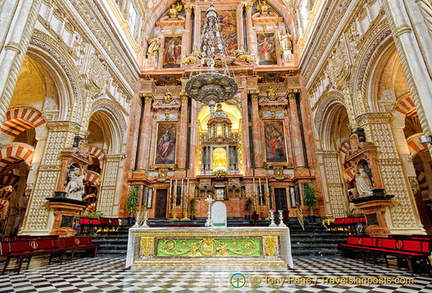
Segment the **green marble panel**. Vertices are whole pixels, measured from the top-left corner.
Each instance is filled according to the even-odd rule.
[[[161,257],[219,257],[242,256],[255,256],[257,257],[262,256],[261,242],[261,238],[233,238],[229,239],[223,238],[218,239],[212,238],[196,238],[192,239],[157,239],[157,252],[156,256]]]

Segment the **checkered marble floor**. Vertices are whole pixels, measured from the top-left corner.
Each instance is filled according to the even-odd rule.
[[[45,259],[34,259],[28,269],[22,270],[21,274],[0,275],[0,292],[85,292],[89,293],[110,292],[278,292],[415,292],[432,292],[432,278],[426,275],[416,275],[412,278],[407,270],[398,270],[392,265],[388,268],[384,266],[374,265],[364,265],[360,260],[337,258],[299,258],[294,260],[295,269],[290,269],[286,272],[182,272],[178,271],[166,272],[142,272],[132,271],[124,268],[125,259],[117,257],[78,258],[71,262],[65,262],[61,265],[47,265]],[[245,278],[232,278],[234,273],[242,273]]]

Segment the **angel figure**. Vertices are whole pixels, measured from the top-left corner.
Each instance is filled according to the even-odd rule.
[[[170,18],[177,18],[178,14],[182,9],[182,4],[178,2],[175,3],[174,2],[168,10],[168,13]]]
[[[186,65],[191,65],[196,63],[202,59],[203,55],[198,49],[198,48],[195,44],[193,47],[193,50],[191,54],[186,54],[186,55],[185,59],[180,63]]]
[[[255,60],[251,53],[244,50],[244,45],[241,44],[238,50],[231,51],[234,56],[240,61],[246,62],[247,63],[251,63],[255,62]]]

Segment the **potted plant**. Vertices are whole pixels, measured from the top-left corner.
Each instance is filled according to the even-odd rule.
[[[196,204],[196,200],[195,198],[191,198],[189,202],[190,219],[193,220],[195,220],[195,216],[194,214],[196,209],[195,204]]]
[[[137,211],[139,204],[139,202],[140,190],[138,186],[133,186],[135,187],[131,187],[129,194],[127,198],[126,203],[127,209],[130,216],[129,220],[129,224],[132,224],[134,216]]]
[[[245,202],[244,205],[244,211],[246,212],[245,217],[246,220],[250,220],[250,214],[252,210],[253,202],[251,198],[249,197],[248,197]]]
[[[309,207],[309,218],[310,222],[315,222],[314,209],[316,207],[317,201],[317,191],[315,186],[308,183],[304,185],[303,189],[304,197],[304,204],[308,209]]]

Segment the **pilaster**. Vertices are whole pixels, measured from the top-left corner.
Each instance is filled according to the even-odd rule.
[[[341,171],[339,168],[340,163],[339,162],[338,154],[335,150],[334,152],[330,152],[320,153],[318,156],[320,157],[319,161],[321,161],[320,172],[323,176],[323,188],[328,190],[324,194],[324,201],[326,208],[326,215],[334,217],[346,217],[345,211],[348,205],[347,200],[346,194],[342,181],[341,175]]]
[[[102,211],[103,215],[107,217],[114,217],[118,216],[119,211],[119,207],[118,203],[120,202],[120,190],[122,186],[119,183],[119,178],[122,178],[122,172],[123,168],[122,163],[123,157],[119,154],[106,155],[106,162],[103,174],[102,187],[101,185],[100,195],[98,199],[98,205],[97,210]]]
[[[52,122],[48,123],[48,133],[46,147],[38,172],[37,172],[33,190],[31,192],[28,206],[23,224],[18,234],[30,234],[35,235],[50,234],[53,219],[46,205],[46,197],[51,197],[58,184],[58,180],[61,170],[61,159],[60,155],[63,148],[72,146],[73,137],[79,133],[80,127],[78,124],[70,122]]]
[[[389,207],[389,213],[386,213],[386,218],[390,233],[397,234],[419,234],[425,232],[421,224],[414,198],[411,188],[400,158],[398,154],[396,145],[391,127],[390,115],[386,113],[370,113],[362,116],[358,119],[360,127],[364,128],[367,135],[366,140],[373,142],[377,148],[378,160],[378,168],[379,168],[386,194],[396,196],[392,199],[392,203]]]

